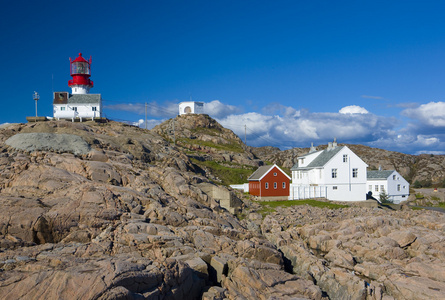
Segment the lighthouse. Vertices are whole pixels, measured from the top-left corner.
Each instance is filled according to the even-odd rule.
[[[82,53],[80,53],[73,61],[70,57],[70,74],[72,79],[68,81],[68,85],[71,89],[71,93],[65,92],[54,92],[53,107],[54,118],[58,120],[62,119],[81,122],[87,120],[97,120],[102,118],[102,103],[101,94],[90,94],[89,91],[95,85],[91,79],[90,81],[91,71],[91,55],[88,61],[82,57]]]
[[[89,78],[91,75],[91,55],[88,61],[83,58],[81,53],[79,53],[79,56],[73,60],[70,57],[70,75],[74,78],[68,81],[68,85],[72,90],[72,94],[89,94],[89,90],[94,86],[93,82]]]

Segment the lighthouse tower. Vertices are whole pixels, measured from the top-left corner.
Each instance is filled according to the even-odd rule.
[[[73,95],[78,94],[89,94],[90,87],[93,87],[93,82],[89,78],[91,75],[91,56],[88,62],[82,57],[82,53],[79,53],[79,56],[73,60],[70,57],[70,75],[74,78],[68,81],[68,86],[71,87]]]
[[[88,61],[83,58],[80,52],[79,55],[75,60],[70,59],[70,74],[73,78],[68,81],[68,85],[72,90],[71,95],[67,92],[54,92],[53,106],[54,118],[58,120],[63,119],[71,120],[74,122],[81,122],[85,120],[93,120],[102,119],[102,101],[101,94],[90,94],[89,91],[93,86],[93,81],[90,80],[91,70],[91,56]]]

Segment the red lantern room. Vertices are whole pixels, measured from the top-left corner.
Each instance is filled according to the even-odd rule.
[[[88,78],[92,75],[90,74],[91,68],[91,56],[88,62],[82,57],[82,53],[79,53],[79,56],[74,60],[70,59],[70,75],[74,78],[68,81],[68,86],[72,88],[72,94],[88,94],[91,87],[93,87],[93,82]]]

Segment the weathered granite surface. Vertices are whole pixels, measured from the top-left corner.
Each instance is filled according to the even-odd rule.
[[[100,125],[63,122],[48,122],[31,124],[14,124],[0,130],[0,298],[12,299],[297,299],[440,299],[445,294],[445,215],[438,212],[422,211],[394,211],[353,207],[333,210],[302,206],[280,209],[264,217],[258,213],[258,205],[245,198],[242,207],[245,218],[238,218],[223,208],[219,202],[200,188],[214,183],[200,172],[181,148],[174,147],[157,133],[115,123]],[[92,148],[87,154],[76,154],[55,149],[26,151],[9,146],[4,142],[18,133],[77,134]],[[249,160],[250,153],[242,158]]]

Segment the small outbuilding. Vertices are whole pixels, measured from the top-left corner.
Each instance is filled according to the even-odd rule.
[[[204,112],[204,103],[202,102],[189,101],[187,102],[181,102],[179,105],[179,115],[188,114],[203,114]]]
[[[367,175],[368,195],[370,191],[374,198],[379,199],[380,194],[385,193],[390,201],[397,204],[408,199],[409,195],[409,183],[395,170],[367,170]]]
[[[248,178],[249,186],[249,194],[256,196],[261,200],[271,201],[276,200],[288,200],[290,183],[291,178],[284,171],[274,164],[274,165],[261,166]]]

